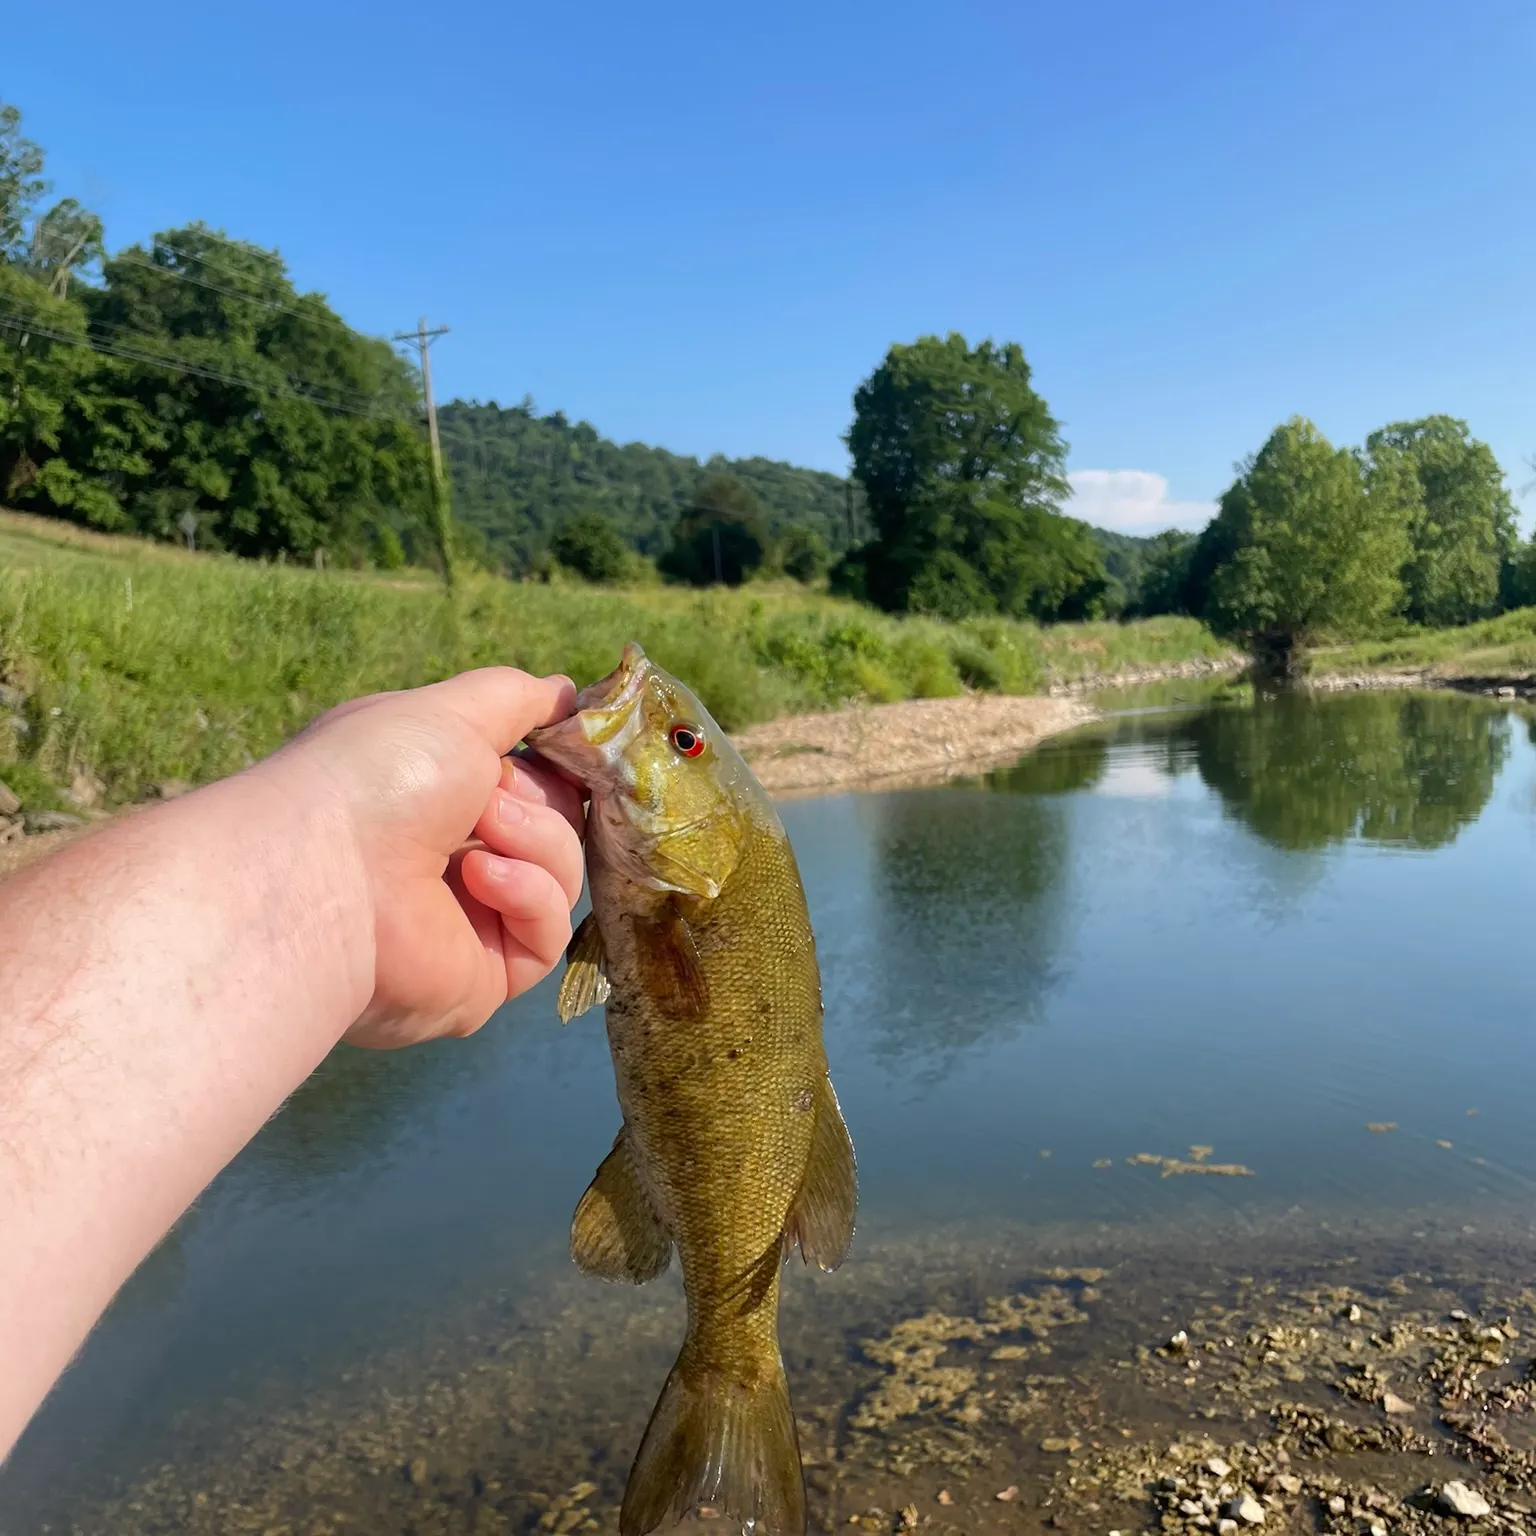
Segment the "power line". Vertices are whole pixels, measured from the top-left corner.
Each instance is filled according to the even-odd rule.
[[[0,329],[37,336],[63,344],[79,346],[95,352],[162,368],[168,371],[254,390],[260,393],[297,400],[350,415],[378,420],[402,420],[393,413],[358,408],[319,398],[312,393],[169,358],[135,347],[75,335],[38,324],[35,318],[19,312],[0,310]]]

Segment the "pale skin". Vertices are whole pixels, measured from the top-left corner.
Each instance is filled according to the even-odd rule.
[[[386,1049],[476,1030],[496,1008],[546,975],[562,956],[582,883],[581,798],[560,778],[505,756],[529,729],[567,716],[575,705],[571,682],[493,667],[415,691],[364,698],[334,710],[274,756],[241,774],[154,809],[121,818],[0,883],[0,1452],[2,1459],[123,1281],[193,1200],[339,1041]]]

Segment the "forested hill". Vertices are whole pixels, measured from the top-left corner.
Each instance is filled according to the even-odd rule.
[[[706,463],[636,442],[621,445],[602,437],[588,422],[570,422],[561,411],[539,416],[528,401],[513,407],[454,400],[439,412],[440,431],[454,486],[454,517],[482,532],[498,561],[513,571],[526,569],[547,546],[551,532],[573,512],[595,509],[607,514],[630,545],[653,557],[665,548],[673,525],[705,473],[725,471],[741,480],[759,501],[771,534],[793,524],[811,525],[835,551],[848,545],[848,483],[840,476],[759,457],[732,460],[717,456]],[[861,519],[863,499],[854,491],[854,516]]]

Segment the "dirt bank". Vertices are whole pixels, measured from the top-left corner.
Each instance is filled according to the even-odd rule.
[[[939,781],[1022,755],[1045,738],[1097,718],[1097,711],[1080,700],[1060,697],[975,695],[958,698],[917,700],[781,718],[745,729],[734,739],[766,788],[776,796],[824,793],[854,787],[891,787],[904,783]]]

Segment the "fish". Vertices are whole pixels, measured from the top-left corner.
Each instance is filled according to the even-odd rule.
[[[585,857],[592,909],[573,933],[556,1003],[563,1023],[603,1003],[622,1127],[574,1212],[570,1243],[576,1266],[602,1279],[643,1284],[679,1260],[687,1306],[686,1336],[639,1445],[621,1506],[620,1536],[644,1536],[665,1521],[705,1506],[756,1536],[802,1536],[807,1505],[797,1434],[778,1337],[781,1267],[796,1246],[807,1264],[835,1270],[850,1250],[855,1223],[857,1173],[853,1146],[831,1079],[822,1035],[823,1006],[814,935],[794,853],[776,810],[751,769],[692,692],[630,643],[613,673],[579,693],[572,716],[530,733],[526,746],[590,793]]]

